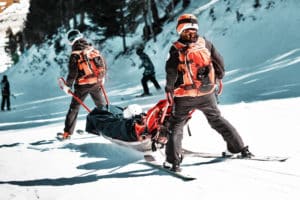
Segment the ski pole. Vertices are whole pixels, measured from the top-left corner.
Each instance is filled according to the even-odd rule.
[[[69,89],[68,91],[68,95],[69,93],[78,103],[84,107],[87,111],[88,112],[90,113],[92,111],[85,105],[87,104],[83,104],[85,103],[79,98]],[[60,88],[61,88],[63,91],[66,86],[67,88],[66,84],[66,80],[65,82],[64,77],[63,79],[62,77],[58,79],[58,83]]]
[[[170,105],[169,101],[167,100],[166,99],[166,104],[163,111],[160,121],[160,125],[162,125],[164,121],[168,108]]]
[[[105,89],[103,85],[104,84],[100,84],[100,87],[105,98],[107,105],[109,105],[109,100]]]
[[[166,95],[166,104],[164,110],[162,114],[162,116],[160,120],[160,124],[163,124],[168,108],[168,107],[173,105],[173,101],[174,101],[172,96],[170,92],[167,92]]]
[[[106,91],[102,83],[101,82],[100,87],[104,95],[107,105],[108,108],[109,102],[108,98],[106,92]],[[85,53],[84,57],[84,61],[85,60],[89,68],[92,69],[92,67],[90,63],[89,59]]]
[[[78,98],[70,89],[68,93],[72,95],[75,100],[84,107],[87,111],[88,112],[90,113],[92,111],[85,105],[87,104],[83,104],[85,103],[79,99],[81,98]]]

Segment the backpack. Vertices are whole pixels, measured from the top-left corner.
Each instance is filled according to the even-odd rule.
[[[78,82],[79,85],[92,84],[102,81],[106,73],[107,68],[106,67],[104,59],[98,50],[97,50],[92,47],[90,47],[83,50],[75,51],[72,52],[72,54],[76,54],[79,55],[78,66],[79,70],[83,72],[83,76],[79,77]]]
[[[182,74],[183,78],[183,82],[174,92],[174,96],[201,96],[205,94],[211,93],[215,88],[215,74],[214,69],[212,64],[210,51],[206,48],[205,44],[205,40],[199,36],[197,42],[186,45],[178,41],[173,44],[178,51],[179,55],[179,60],[178,71]]]

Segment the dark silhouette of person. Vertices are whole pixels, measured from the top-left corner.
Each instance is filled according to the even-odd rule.
[[[147,82],[150,81],[152,82],[157,90],[160,90],[161,88],[159,84],[156,79],[155,74],[155,69],[153,64],[151,60],[147,54],[143,52],[143,50],[142,48],[138,48],[136,51],[137,54],[140,58],[142,62],[138,69],[143,68],[144,68],[143,76],[141,80],[141,81],[143,88],[144,93],[140,95],[141,97],[146,96],[150,96],[151,94],[149,91],[148,85]]]
[[[1,83],[2,98],[1,109],[3,112],[5,109],[5,104],[8,111],[9,109],[10,111],[10,85],[8,80],[7,75],[4,75],[2,80]]]

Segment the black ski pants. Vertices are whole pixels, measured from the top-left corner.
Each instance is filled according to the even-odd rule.
[[[225,119],[221,115],[220,111],[217,106],[216,98],[214,93],[206,95],[197,97],[174,97],[174,104],[172,116],[170,118],[170,126],[169,128],[170,132],[166,148],[167,161],[176,164],[180,164],[180,157],[182,150],[183,128],[187,120],[190,111],[194,109],[201,110],[207,119],[210,126],[218,132],[223,138],[227,144],[227,147],[230,152],[235,153],[241,152],[244,147],[243,141],[236,129]]]
[[[95,84],[91,85],[76,85],[75,88],[74,94],[83,102],[89,94],[97,107],[106,105],[104,103],[104,102],[100,86],[98,84]],[[79,113],[80,105],[73,97],[70,105],[67,115],[66,115],[64,132],[69,132],[67,133],[73,134],[76,124],[78,113]]]
[[[5,104],[8,111],[9,109],[10,111],[10,96],[8,95],[2,95],[1,109],[3,112],[5,108]]]
[[[155,74],[151,74],[147,75],[144,75],[142,79],[141,78],[142,87],[143,85],[144,94],[149,94],[149,89],[147,83],[149,81],[151,81],[154,85],[156,89],[161,89],[161,88],[155,77]]]

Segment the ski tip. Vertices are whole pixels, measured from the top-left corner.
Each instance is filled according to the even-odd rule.
[[[192,181],[198,179],[194,177],[188,177],[183,180],[188,181]]]
[[[284,162],[289,159],[288,157],[284,157],[282,158],[278,158],[279,163],[280,162]]]

